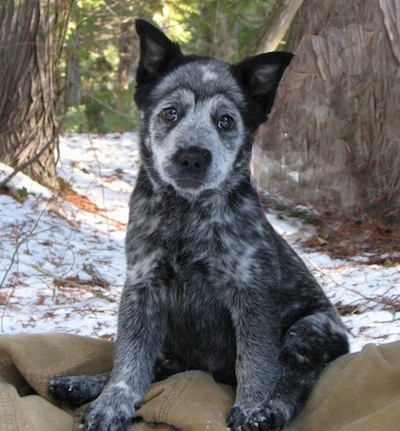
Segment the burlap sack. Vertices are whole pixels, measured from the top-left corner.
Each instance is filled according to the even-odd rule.
[[[97,374],[111,369],[114,344],[110,342],[65,334],[31,334],[33,335],[0,336],[0,431],[71,431],[78,428],[78,420],[81,410],[74,412],[54,402],[48,392],[48,383],[55,375],[86,374]],[[400,427],[400,342],[377,346],[367,345],[362,352],[343,356],[329,366],[318,383],[305,409],[286,430],[291,431],[398,431]],[[209,374],[199,371],[192,371],[177,375],[153,385],[146,396],[142,408],[138,411],[139,421],[130,429],[134,431],[171,431],[175,430],[190,431],[226,431],[225,418],[234,400],[234,391],[230,386],[216,384]]]

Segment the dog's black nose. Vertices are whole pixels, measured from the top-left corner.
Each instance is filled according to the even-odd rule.
[[[186,175],[191,176],[198,178],[202,176],[206,171],[210,164],[212,159],[211,152],[203,148],[197,147],[188,147],[190,148],[181,149],[177,151],[174,157],[174,161],[175,165],[179,168],[180,172]]]

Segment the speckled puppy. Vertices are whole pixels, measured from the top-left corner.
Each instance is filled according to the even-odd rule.
[[[347,337],[336,311],[297,255],[269,224],[250,180],[249,164],[254,133],[270,111],[279,81],[293,55],[284,52],[270,53],[248,58],[238,64],[232,65],[210,58],[183,55],[179,46],[150,24],[140,20],[137,24],[141,50],[135,99],[141,115],[140,145],[142,165],[130,202],[130,215],[126,240],[127,276],[121,300],[114,366],[109,379],[102,377],[69,377],[56,379],[51,385],[51,391],[57,398],[70,399],[75,405],[95,399],[87,409],[83,421],[89,431],[126,431],[152,380],[190,369],[201,369],[212,373],[218,382],[237,384],[237,399],[226,421],[231,430],[280,430],[301,410],[319,374],[328,362],[348,351]]]

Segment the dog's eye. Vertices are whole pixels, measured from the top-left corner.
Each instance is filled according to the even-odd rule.
[[[178,117],[178,112],[176,108],[172,107],[168,108],[167,108],[162,111],[162,117],[164,121],[169,122],[173,122],[177,121]]]
[[[234,120],[231,116],[227,115],[222,115],[224,116],[221,116],[217,123],[218,127],[219,128],[223,130],[231,130],[234,124]]]

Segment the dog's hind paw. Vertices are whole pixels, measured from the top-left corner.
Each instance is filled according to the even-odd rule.
[[[83,417],[82,421],[87,431],[126,431],[134,419],[136,410],[139,407],[140,403],[135,401],[136,397],[132,394],[128,395],[122,392],[119,387],[112,387],[112,386],[105,389],[100,397],[90,404]]]
[[[75,408],[92,401],[98,397],[104,387],[105,383],[108,379],[108,375],[101,375],[99,376],[76,376],[58,377],[51,381],[49,385],[49,390],[53,397],[58,400],[67,402],[71,407]]]

